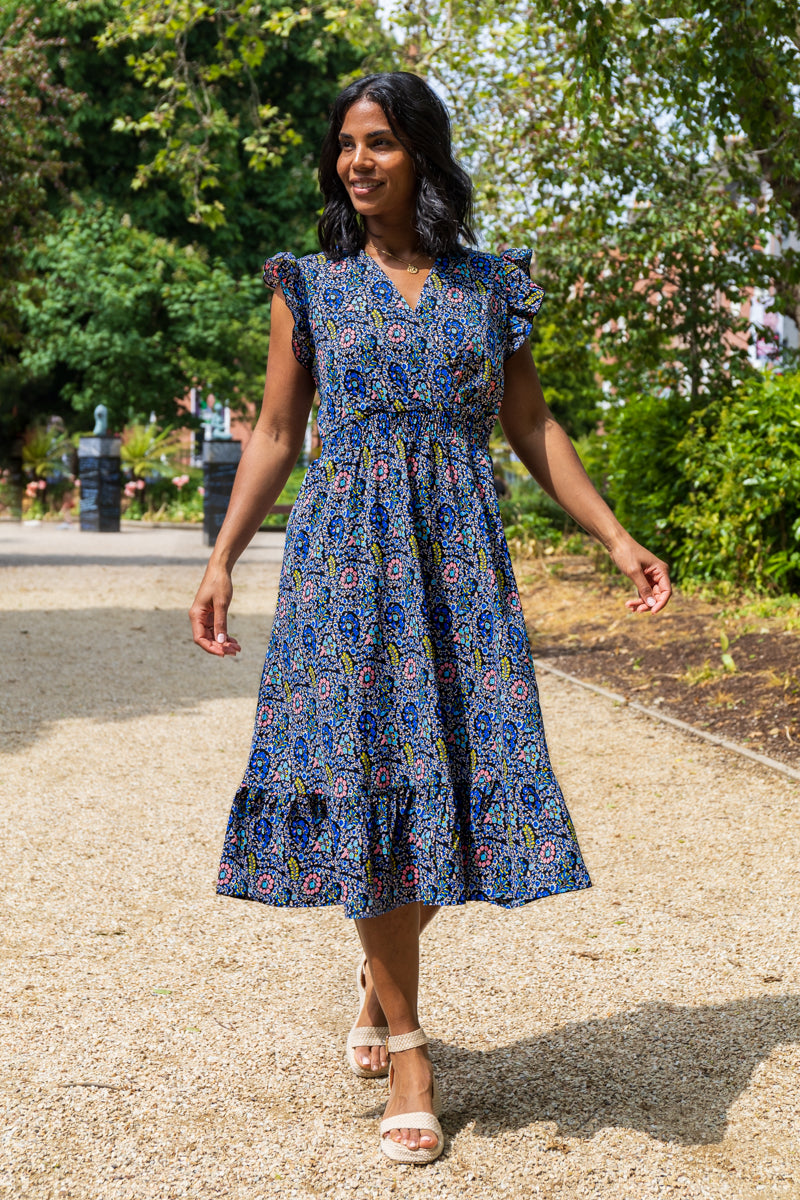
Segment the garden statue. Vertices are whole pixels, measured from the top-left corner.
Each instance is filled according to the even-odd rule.
[[[107,408],[104,404],[100,403],[94,409],[95,426],[94,424],[93,436],[106,436],[108,428],[108,412]]]
[[[212,411],[209,424],[210,440],[232,440],[231,435],[225,429],[225,422],[224,407],[221,401],[216,401]]]

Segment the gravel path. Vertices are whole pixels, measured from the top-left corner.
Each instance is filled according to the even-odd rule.
[[[337,910],[287,912],[216,897],[213,888],[224,826],[245,762],[281,552],[281,535],[260,535],[240,565],[231,627],[245,648],[239,661],[210,660],[190,644],[186,611],[206,558],[199,531],[126,531],[114,536],[2,524],[0,558],[6,650],[0,661],[4,753],[0,762],[6,872],[2,996],[0,1196],[87,1200],[261,1200],[265,1197],[418,1198],[731,1198],[800,1197],[800,974],[797,945],[800,786],[550,676],[541,678],[543,707],[553,756],[596,886],[589,891],[542,901],[510,913],[480,904],[444,911],[424,939],[422,1008],[445,1101],[446,1154],[426,1170],[391,1164],[379,1154],[376,1131],[386,1083],[357,1081],[343,1066],[343,1044],[354,1015],[355,932]]]

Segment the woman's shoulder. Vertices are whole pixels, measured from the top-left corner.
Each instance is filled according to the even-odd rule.
[[[476,278],[486,281],[493,280],[504,286],[507,282],[509,275],[519,272],[529,276],[532,252],[529,248],[507,248],[497,253],[459,246],[455,251],[445,257],[446,265],[457,272],[465,272]]]

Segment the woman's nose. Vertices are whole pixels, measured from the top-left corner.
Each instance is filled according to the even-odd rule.
[[[363,167],[372,165],[372,155],[370,147],[366,144],[356,144],[355,148],[353,161],[355,166]]]

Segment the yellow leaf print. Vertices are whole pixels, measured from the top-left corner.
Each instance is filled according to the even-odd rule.
[[[329,765],[325,763],[325,772],[329,783],[332,784],[333,782],[333,774],[331,769]]]
[[[371,761],[369,756],[365,750],[360,756],[360,760],[366,776],[369,780],[371,769]]]
[[[373,867],[371,859],[367,859],[365,863],[365,872],[368,882],[372,883],[373,875]]]
[[[291,879],[296,881],[299,877],[299,862],[295,857],[291,857],[288,863]]]
[[[384,323],[384,319],[382,314],[378,309],[374,309],[371,314],[372,317],[375,324],[380,329]]]
[[[527,824],[523,826],[522,830],[528,849],[533,849],[535,844],[535,835],[531,826]]]
[[[481,669],[484,661],[482,651],[477,647],[474,652],[474,659],[477,671]]]
[[[415,535],[411,534],[409,537],[409,545],[411,552],[414,557],[419,558],[419,547],[417,539]]]
[[[344,651],[341,658],[343,668],[346,674],[351,675],[354,669],[354,661],[348,650]]]
[[[503,656],[500,661],[501,673],[503,680],[507,680],[510,678],[511,670],[511,664],[510,660],[507,656]]]
[[[446,745],[443,739],[440,736],[436,741],[436,747],[439,758],[442,763],[447,762],[447,750]]]
[[[309,666],[308,671],[310,680],[312,685],[316,685],[317,679],[317,675],[315,670],[313,666]]]
[[[431,660],[434,658],[433,647],[429,636],[427,634],[422,637],[422,644],[427,657]]]
[[[487,557],[484,548],[479,548],[478,553],[478,559],[479,567],[482,571],[486,570],[487,564]]]
[[[368,445],[363,446],[362,458],[363,464],[368,467],[371,463],[371,453]]]
[[[376,542],[371,543],[371,551],[374,561],[379,565],[383,562],[383,554],[381,546]]]
[[[295,786],[297,790],[300,794],[306,794],[307,790],[306,786],[302,779],[299,776],[295,778]]]
[[[477,755],[475,750],[471,748],[470,753],[470,766],[472,770],[475,770],[477,763]]]
[[[413,753],[412,748],[409,742],[406,742],[403,746],[403,753],[405,757],[408,764],[413,766]]]
[[[437,542],[433,542],[432,546],[433,556],[436,566],[441,565],[442,559],[442,549],[441,544]]]
[[[435,462],[437,466],[441,466],[443,461],[443,453],[441,443],[437,440],[433,441],[434,456]]]
[[[251,876],[255,874],[257,865],[255,856],[252,852],[247,855],[247,862],[248,872]]]
[[[291,700],[291,688],[288,682],[284,680],[284,694],[287,701]]]
[[[337,330],[335,322],[332,319],[327,321],[326,327],[331,337],[336,337]]]
[[[293,573],[293,580],[296,586],[299,586],[302,580],[302,574],[299,569],[295,569]]]
[[[325,471],[326,477],[329,482],[334,478],[335,472],[335,464],[331,459],[327,459],[325,463]]]
[[[331,554],[328,558],[327,563],[328,572],[330,576],[334,576],[336,569],[336,558]]]
[[[389,643],[387,647],[387,652],[393,666],[398,666],[400,659],[398,648],[395,643]]]

